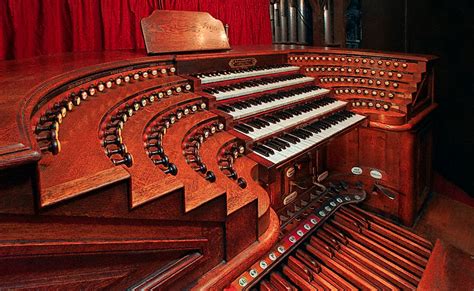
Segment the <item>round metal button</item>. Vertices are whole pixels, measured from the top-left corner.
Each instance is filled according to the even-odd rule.
[[[273,252],[269,254],[269,259],[273,261],[276,260],[276,256]]]
[[[245,287],[248,283],[246,279],[246,278],[243,277],[239,279],[239,285],[243,287]]]

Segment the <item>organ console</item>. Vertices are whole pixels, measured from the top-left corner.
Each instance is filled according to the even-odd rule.
[[[5,288],[112,288],[151,289],[187,288],[284,290],[369,289],[415,289],[421,281],[433,248],[431,243],[398,225],[411,225],[431,188],[431,114],[435,108],[433,86],[433,57],[357,50],[275,45],[198,54],[188,53],[144,56],[142,52],[84,53],[2,62],[0,170],[1,198],[0,287]]]

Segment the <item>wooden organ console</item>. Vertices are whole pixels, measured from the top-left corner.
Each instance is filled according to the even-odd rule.
[[[81,53],[0,63],[1,79],[0,205],[2,238],[0,242],[0,287],[25,289],[60,288],[168,289],[172,288],[289,290],[366,289],[415,289],[421,280],[433,247],[431,243],[382,217],[390,218],[410,226],[431,187],[431,137],[430,116],[436,106],[433,99],[433,57],[353,50],[282,46],[238,48],[226,52],[146,56],[138,52]]]

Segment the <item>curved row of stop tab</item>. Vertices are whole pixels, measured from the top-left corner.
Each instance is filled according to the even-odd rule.
[[[339,55],[341,56],[329,55],[300,55],[298,56],[290,56],[288,60],[297,62],[300,61],[317,61],[338,62],[342,63],[344,62],[351,63],[353,62],[357,64],[360,63],[366,65],[375,65],[388,67],[392,66],[396,68],[408,69],[408,62],[393,61],[389,59],[379,59],[377,60],[373,58],[365,58],[361,56],[345,56]]]
[[[383,86],[389,88],[391,85],[394,89],[399,88],[400,84],[397,82],[391,82],[387,80],[383,81],[384,80],[375,80],[367,78],[362,78],[342,77],[323,77],[319,78],[320,83],[335,83],[339,82],[342,83],[347,82],[356,84],[369,85]]]
[[[377,100],[369,100],[363,99],[361,100],[353,99],[351,103],[352,108],[366,107],[370,109],[382,109],[386,111],[387,111],[391,108],[391,104],[389,103],[381,102]]]
[[[395,77],[402,80],[403,74],[396,71],[390,71],[378,70],[363,68],[358,68],[331,66],[311,66],[305,68],[305,72],[325,72],[329,74],[333,72],[338,73],[338,72],[351,74],[351,75],[355,74],[359,74],[375,76],[378,74],[381,78],[387,76],[387,77],[391,78]]]
[[[335,91],[336,94],[355,94],[362,95],[362,94],[367,96],[371,95],[375,97],[378,96],[383,97],[381,98],[387,97],[392,100],[396,95],[394,93],[385,91],[383,90],[374,90],[367,88],[356,87],[344,88],[338,87]]]
[[[199,150],[205,141],[210,137],[215,134],[224,130],[226,125],[216,120],[214,120],[200,126],[194,130],[186,136],[182,143],[182,152],[185,159],[188,165],[197,173],[203,176],[205,180],[206,180],[212,183],[216,182],[216,176],[214,172],[209,170],[206,165],[202,160]]]
[[[59,138],[59,127],[68,112],[73,111],[74,107],[79,106],[81,102],[85,101],[90,97],[95,96],[98,92],[105,93],[106,89],[110,89],[115,86],[120,86],[137,81],[159,76],[173,75],[177,70],[173,67],[164,68],[156,67],[141,71],[125,72],[129,74],[121,74],[111,78],[98,80],[96,84],[92,83],[87,85],[86,89],[82,88],[75,92],[72,92],[61,100],[53,104],[41,114],[33,130],[41,152],[49,152],[56,156],[61,150],[61,144]],[[190,90],[192,85],[187,84],[185,89]]]
[[[188,83],[183,85],[166,88],[151,92],[147,95],[136,97],[122,103],[109,118],[100,134],[102,139],[101,144],[105,149],[106,155],[110,158],[114,165],[124,165],[130,168],[133,164],[133,156],[128,152],[127,148],[123,142],[122,135],[122,131],[126,122],[139,110],[164,98],[168,98],[175,94],[186,93],[192,88]],[[189,114],[198,111],[198,108],[202,109],[206,108],[205,103],[201,102],[197,104],[189,105],[188,107],[176,110],[165,117],[162,117],[161,121],[168,126],[155,132],[154,127],[148,129],[146,136],[148,141],[156,137],[159,138],[160,145],[162,135],[166,133],[166,129],[172,124],[183,117]],[[177,175],[177,167],[163,160],[161,164],[169,166],[164,172]],[[152,159],[156,165],[160,164]],[[148,150],[149,155],[151,156]]]
[[[245,155],[245,147],[241,142],[235,141],[226,145],[221,149],[219,154],[217,158],[218,165],[220,170],[230,179],[235,181],[240,188],[244,189],[248,186],[244,177],[239,177],[234,165],[235,160]]]
[[[166,154],[163,145],[163,138],[167,133],[169,129],[179,121],[184,118],[199,111],[205,110],[207,107],[206,102],[202,101],[194,101],[177,108],[173,111],[163,115],[150,124],[145,131],[145,149],[152,162],[161,169],[164,173],[176,176],[178,172],[177,166],[169,160],[169,158]]]

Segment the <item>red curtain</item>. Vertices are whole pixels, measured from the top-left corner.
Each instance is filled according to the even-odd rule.
[[[229,38],[232,45],[271,44],[271,32],[269,14],[269,0],[116,0],[0,0],[0,59],[15,59],[41,55],[73,51],[95,51],[125,49],[140,49],[144,47],[140,26],[140,19],[149,15],[157,9],[199,11],[205,11],[229,26]]]

